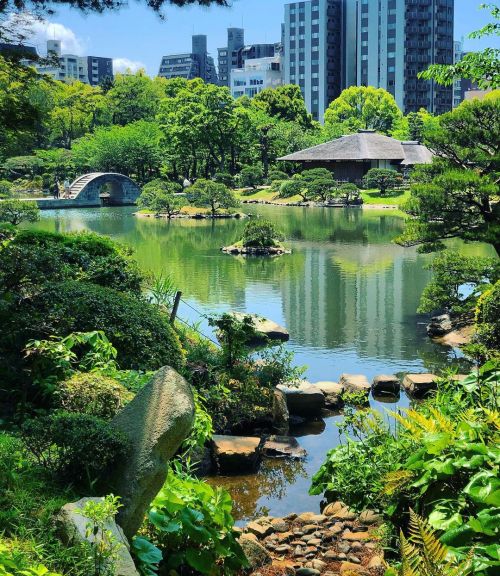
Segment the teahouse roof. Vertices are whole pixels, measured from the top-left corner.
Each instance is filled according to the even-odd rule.
[[[414,142],[402,142],[393,138],[377,133],[372,130],[361,130],[357,133],[343,136],[337,139],[287,155],[278,159],[288,161],[359,161],[386,160],[408,164],[427,163],[432,161],[432,155],[426,147]]]

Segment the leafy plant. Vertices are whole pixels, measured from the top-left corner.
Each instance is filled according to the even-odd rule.
[[[14,554],[16,553],[0,542],[0,576],[62,576],[61,574],[51,571],[42,564],[32,565],[27,565],[22,556]]]
[[[242,240],[243,246],[250,247],[266,248],[271,247],[278,246],[283,239],[284,241],[284,236],[271,221],[258,219],[260,220],[250,220],[246,225],[243,234]]]
[[[387,191],[399,187],[403,182],[402,176],[396,170],[377,168],[371,168],[364,177],[363,180],[364,186],[368,188],[375,188],[379,190],[381,196],[385,195]]]
[[[172,307],[174,298],[177,291],[175,283],[171,275],[162,273],[152,275],[151,279],[148,283],[147,287],[149,294],[149,301],[159,307],[162,308],[168,309]]]
[[[59,413],[25,421],[22,428],[22,440],[27,450],[39,465],[45,468],[54,478],[87,487],[92,487],[107,477],[117,461],[126,454],[128,447],[126,438],[113,429],[104,421],[92,415]]]
[[[400,540],[401,564],[398,569],[391,568],[386,572],[386,576],[466,576],[472,573],[471,553],[462,561],[458,561],[449,558],[447,547],[440,542],[427,522],[410,509],[410,521],[409,530],[410,534],[408,540],[401,531]]]
[[[87,500],[82,508],[75,511],[87,519],[85,536],[90,543],[94,566],[94,574],[91,576],[112,576],[115,572],[116,563],[120,549],[125,545],[118,540],[112,530],[109,528],[110,522],[114,520],[120,506],[119,501],[119,497],[112,495],[108,495],[101,501],[92,500]]]
[[[167,182],[160,179],[154,179],[143,187],[141,194],[138,200],[138,204],[141,208],[150,209],[157,217],[161,214],[166,214],[168,218],[171,218],[179,213],[183,207],[187,204],[186,198],[178,193],[182,191],[182,187],[178,184],[171,182]]]
[[[136,566],[142,576],[155,576],[158,572],[159,565],[163,558],[161,550],[154,545],[146,537],[138,536],[131,541],[131,551],[134,557]]]
[[[234,314],[225,313],[217,317],[209,318],[209,325],[215,327],[218,332],[218,337],[221,343],[223,365],[227,368],[230,374],[235,368],[237,363],[247,358],[248,352],[248,343],[256,334],[252,316],[246,315],[239,319]]]
[[[231,574],[248,565],[245,556],[237,541],[234,529],[234,521],[231,515],[232,503],[229,494],[219,486],[215,488],[203,481],[192,478],[181,472],[170,470],[164,486],[152,503],[148,516],[147,530],[150,540],[163,552],[163,560],[160,565],[162,571],[174,570],[179,571],[188,569],[189,573],[197,573],[213,575]]]
[[[247,166],[242,169],[239,175],[239,182],[242,187],[250,187],[255,189],[259,185],[263,184],[264,180],[263,171],[260,166],[256,165],[257,166]]]
[[[16,226],[22,222],[36,222],[39,218],[39,209],[37,204],[35,201],[12,199],[8,199],[0,202],[0,222],[8,222],[15,226]]]

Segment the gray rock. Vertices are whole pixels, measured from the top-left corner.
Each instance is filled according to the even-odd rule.
[[[293,415],[304,417],[316,417],[321,415],[321,412],[325,405],[325,396],[321,390],[307,381],[302,381],[295,386],[291,383],[287,385],[279,385],[277,388],[283,392],[285,396],[289,413]]]
[[[373,395],[386,394],[394,395],[399,393],[400,387],[400,383],[398,378],[394,375],[378,375],[374,377],[372,385],[372,391]]]
[[[102,540],[99,534],[86,537],[88,518],[79,513],[88,501],[103,502],[104,498],[100,497],[89,498],[85,497],[75,502],[69,503],[63,506],[55,519],[57,529],[61,539],[67,546],[71,546],[86,541],[92,544]],[[116,542],[122,544],[118,550],[113,572],[113,576],[139,576],[129,551],[130,549],[129,544],[120,525],[119,527],[114,520],[108,522],[106,526],[106,530],[110,530]]]
[[[272,457],[287,457],[295,459],[300,459],[306,456],[306,450],[300,446],[298,442],[294,437],[288,436],[280,436],[272,435],[264,442],[263,453],[265,456]]]
[[[243,533],[239,540],[239,544],[240,544],[252,570],[256,569],[272,562],[272,558],[271,556],[264,546],[254,539]]]
[[[244,471],[252,471],[256,469],[260,462],[262,450],[262,443],[260,438],[256,437],[244,437],[224,435],[214,435],[212,438],[212,447],[214,460],[216,468],[219,474],[229,474],[240,473]]]
[[[242,322],[245,316],[251,316],[254,329],[258,333],[254,338],[247,342],[248,345],[259,345],[264,343],[268,340],[280,342],[285,342],[289,340],[289,332],[282,326],[273,321],[254,314],[248,314],[237,312],[231,312],[230,314]]]
[[[191,387],[183,377],[170,367],[164,367],[157,371],[151,380],[135,397],[111,422],[111,426],[125,435],[129,439],[130,447],[128,455],[116,468],[112,481],[115,493],[121,496],[122,507],[117,519],[128,538],[132,537],[141,526],[146,510],[165,482],[167,471],[167,462],[176,452],[180,445],[190,432],[194,417],[194,402]]]
[[[403,387],[408,394],[414,397],[419,398],[423,397],[431,391],[435,390],[437,385],[436,384],[437,376],[429,373],[423,373],[419,374],[407,374],[403,381]]]
[[[295,573],[296,575],[297,576],[320,576],[321,573],[320,570],[313,568],[306,567],[302,567],[297,569]]]
[[[351,392],[364,392],[368,394],[371,388],[366,376],[362,375],[347,374],[345,373],[341,375],[339,383],[344,387],[346,391]]]
[[[335,382],[327,381],[320,381],[313,384],[322,391],[325,397],[325,404],[327,408],[335,409],[342,407],[343,403],[341,396],[342,392],[344,391],[344,387],[340,384]]]
[[[285,394],[280,390],[275,389],[273,392],[272,412],[273,416],[273,428],[280,434],[288,435],[289,429],[289,413]]]
[[[453,330],[453,325],[449,315],[444,313],[443,315],[435,316],[431,318],[430,323],[426,326],[427,333],[429,337],[437,337],[445,335]]]

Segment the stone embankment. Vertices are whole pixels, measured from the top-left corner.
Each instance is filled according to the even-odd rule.
[[[291,514],[283,518],[262,517],[249,523],[243,528],[239,540],[250,564],[250,575],[255,576],[276,576],[280,575],[299,576],[335,576],[345,574],[365,576],[381,576],[384,572],[383,552],[379,543],[378,529],[383,519],[377,514],[369,510],[357,515],[339,501],[326,506],[322,514],[304,513],[299,515]]]
[[[250,216],[241,212],[229,213],[220,213],[213,215],[210,213],[201,212],[199,213],[180,213],[172,215],[170,219],[195,219],[199,220],[210,219],[238,219],[247,218]],[[167,214],[161,214],[157,215],[152,213],[142,212],[137,212],[133,214],[140,218],[169,219]]]
[[[250,256],[279,256],[285,254],[291,254],[291,250],[287,249],[281,245],[277,246],[263,247],[257,247],[245,246],[237,244],[226,246],[221,248],[221,251],[228,254]]]

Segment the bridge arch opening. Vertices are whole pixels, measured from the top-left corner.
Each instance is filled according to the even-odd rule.
[[[77,204],[90,206],[111,205],[109,206],[124,205],[130,205],[135,203],[140,194],[140,188],[129,177],[116,173],[91,173],[79,177],[73,183],[70,188],[70,196]]]

